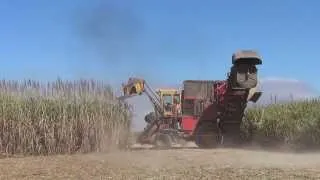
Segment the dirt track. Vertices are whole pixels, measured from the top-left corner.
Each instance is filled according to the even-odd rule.
[[[139,179],[179,179],[279,179],[320,179],[320,153],[299,154],[295,154],[233,149],[219,149],[211,150],[189,149],[177,149],[175,150],[144,150],[129,152],[117,152],[105,154],[95,154],[64,156],[36,157],[1,159],[0,164],[1,174],[0,179]]]

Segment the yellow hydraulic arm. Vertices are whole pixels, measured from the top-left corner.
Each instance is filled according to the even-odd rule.
[[[129,78],[128,82],[126,84],[122,84],[123,96],[119,97],[120,100],[122,100],[138,95],[142,95],[144,92],[148,97],[149,99],[152,103],[156,112],[159,115],[163,115],[164,111],[164,110],[161,104],[160,98],[146,82],[144,79],[136,78]]]
[[[146,82],[144,79],[134,78],[129,78],[128,82],[127,83],[122,85],[123,94],[125,94],[118,99],[122,100],[138,95],[142,95],[144,92],[148,97],[151,102],[152,102],[157,118],[148,125],[144,130],[138,137],[138,141],[140,142],[151,141],[152,138],[159,127],[159,123],[161,119],[161,116],[165,115],[164,114],[164,110],[162,106],[160,98],[150,87]]]

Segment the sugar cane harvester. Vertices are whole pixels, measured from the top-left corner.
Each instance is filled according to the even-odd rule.
[[[119,99],[124,99],[132,96],[146,94],[154,107],[154,111],[146,115],[145,119],[147,126],[137,139],[138,143],[145,144],[152,144],[159,146],[171,147],[174,143],[179,143],[179,140],[194,141],[197,146],[201,148],[214,148],[221,144],[230,145],[237,144],[240,139],[240,128],[244,115],[245,109],[249,101],[256,103],[263,93],[257,90],[258,78],[258,74],[257,65],[262,65],[262,59],[256,51],[248,50],[242,50],[232,54],[232,65],[226,80],[187,80],[183,81],[183,90],[173,89],[160,89],[156,92],[151,89],[144,79],[130,78],[127,84],[123,85],[123,89],[124,95]]]

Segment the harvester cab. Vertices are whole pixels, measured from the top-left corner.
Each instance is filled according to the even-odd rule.
[[[181,96],[180,92],[176,89],[158,89],[156,92],[160,98],[160,100],[164,110],[164,117],[170,117],[180,115],[181,111]]]

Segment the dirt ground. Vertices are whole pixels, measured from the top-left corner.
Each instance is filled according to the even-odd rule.
[[[139,150],[123,152],[100,153],[80,155],[64,155],[41,157],[9,158],[0,159],[0,179],[83,179],[147,179],[151,180],[160,179],[246,179],[320,179],[320,153],[310,153],[298,154],[278,152],[268,152],[261,150],[227,149],[202,150],[200,149],[174,149],[172,150]]]

